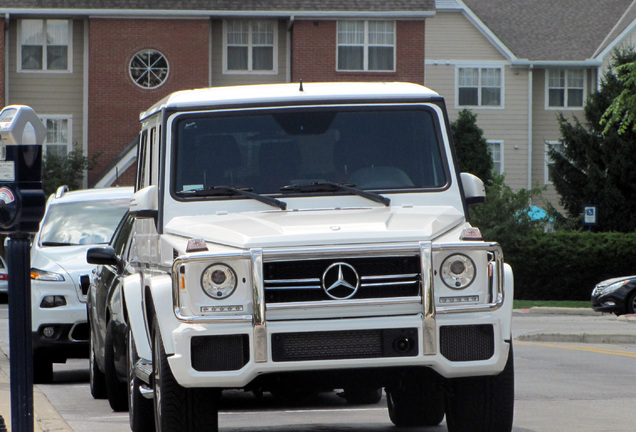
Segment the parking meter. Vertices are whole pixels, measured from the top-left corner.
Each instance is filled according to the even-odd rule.
[[[38,231],[40,221],[44,213],[45,201],[41,180],[42,160],[42,148],[46,135],[46,128],[31,107],[20,105],[11,105],[0,110],[0,233],[8,234],[7,249],[7,260],[9,275],[9,321],[10,355],[11,417],[12,430],[32,432],[34,427],[33,414],[33,369],[31,327],[30,244],[30,236]]]
[[[46,128],[33,110],[29,106],[13,105],[4,108],[0,113],[0,232],[8,233],[17,232],[36,233],[44,211],[45,197],[42,188],[41,178],[42,160],[42,145],[46,136]]]

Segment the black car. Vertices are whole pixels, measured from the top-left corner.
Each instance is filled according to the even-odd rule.
[[[90,361],[89,376],[91,395],[97,399],[107,398],[113,411],[127,411],[130,403],[148,404],[147,408],[152,409],[152,400],[129,401],[128,385],[129,339],[129,330],[122,302],[121,279],[133,273],[127,261],[131,245],[130,234],[135,220],[127,213],[117,228],[108,246],[94,247],[87,251],[87,261],[92,264],[97,264],[89,289],[87,300],[88,319],[90,328]]]
[[[628,276],[605,280],[597,284],[592,292],[591,297],[592,307],[595,311],[615,313],[616,315],[631,314],[636,313],[636,276]]]

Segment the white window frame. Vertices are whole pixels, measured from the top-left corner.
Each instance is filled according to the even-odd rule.
[[[550,68],[545,70],[545,110],[582,110],[584,106],[587,95],[587,76],[586,69],[578,68],[574,69],[570,68]],[[550,105],[550,89],[564,89],[564,104],[559,106],[555,105],[554,106]],[[568,90],[572,90],[582,90],[582,104],[579,106],[568,106]],[[564,81],[565,80],[564,86],[554,87],[550,85],[550,78],[551,72],[561,72],[565,73]],[[570,85],[570,81],[574,79],[567,73],[573,71],[578,71],[582,73],[583,82],[582,86],[578,86]]]
[[[493,170],[496,174],[500,175],[505,172],[504,161],[504,140],[487,140],[488,147],[491,158],[493,162]],[[499,159],[496,163],[492,150],[494,146],[498,146]],[[495,166],[497,162],[499,165],[499,170],[495,170]]]
[[[223,74],[232,74],[243,75],[247,74],[254,75],[273,75],[278,74],[278,21],[274,20],[262,20],[239,19],[235,20],[223,20],[223,55],[222,60]],[[248,65],[246,70],[228,69],[228,21],[245,21],[250,24],[248,42],[245,46],[248,48],[247,57]],[[259,45],[253,44],[253,28],[252,23],[262,22],[271,23],[273,28],[272,61],[272,70],[254,70],[252,63],[252,51],[255,46],[270,46],[268,45]]]
[[[22,69],[22,26],[25,19],[22,19],[18,21],[16,44],[17,44],[17,72],[22,73],[72,73],[73,71],[72,65],[73,41],[73,25],[72,20],[54,19],[28,19],[35,21],[42,21],[44,26],[44,31],[46,34],[46,26],[49,21],[66,21],[68,25],[67,58],[67,69],[48,69],[47,48],[46,40],[42,46],[43,53],[42,60],[42,69]]]
[[[40,115],[39,117],[42,122],[47,130],[46,137],[45,141],[43,145],[42,154],[47,155],[47,146],[60,146],[66,143],[66,156],[73,150],[72,123],[72,115]],[[52,143],[48,142],[48,138],[49,132],[47,122],[50,121],[54,121],[67,120],[67,143],[60,142]]]
[[[549,178],[549,165],[553,162],[549,155],[548,150],[549,148],[557,146],[563,146],[563,143],[557,140],[552,140],[550,141],[545,141],[545,145],[544,180],[544,184],[552,184]]]
[[[396,71],[397,54],[397,24],[395,20],[339,20],[336,24],[336,72],[354,72],[377,73],[390,73]],[[362,69],[340,69],[338,60],[339,56],[339,48],[342,46],[361,46],[363,49],[363,62]],[[376,69],[369,70],[369,47],[392,47],[392,69],[384,69],[380,70]],[[339,27],[342,22],[359,21],[364,22],[363,37],[363,43],[340,43],[339,38]],[[392,44],[384,43],[371,43],[369,35],[369,22],[371,21],[392,23],[393,29],[393,39]]]
[[[504,109],[505,91],[505,70],[503,66],[497,65],[473,64],[458,64],[455,68],[455,104],[456,108],[485,109]],[[482,96],[483,89],[496,87],[483,85],[482,76],[482,70],[499,70],[500,74],[499,93],[499,105],[483,105]],[[460,87],[473,88],[477,88],[477,105],[461,105],[459,94]],[[468,86],[460,85],[460,69],[478,69],[478,74],[477,79],[478,83],[474,86]]]

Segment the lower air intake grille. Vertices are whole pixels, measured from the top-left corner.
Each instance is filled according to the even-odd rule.
[[[277,362],[294,361],[327,360],[411,356],[415,356],[418,352],[417,339],[417,330],[412,328],[392,329],[360,330],[326,332],[280,333],[272,335],[272,350],[273,360]]]
[[[463,326],[442,326],[440,329],[440,342],[441,352],[444,357],[451,361],[474,361],[490,359],[494,353],[494,331],[492,325],[465,325]]]
[[[207,336],[193,337],[191,341],[191,355],[192,367],[198,371],[228,371],[241,369],[249,360],[249,339],[247,335],[230,335],[226,336]]]

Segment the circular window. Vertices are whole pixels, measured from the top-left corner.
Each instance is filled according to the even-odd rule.
[[[129,72],[132,79],[138,86],[147,89],[155,88],[162,85],[168,77],[169,69],[167,60],[163,54],[155,50],[149,49],[137,52],[130,61]]]

